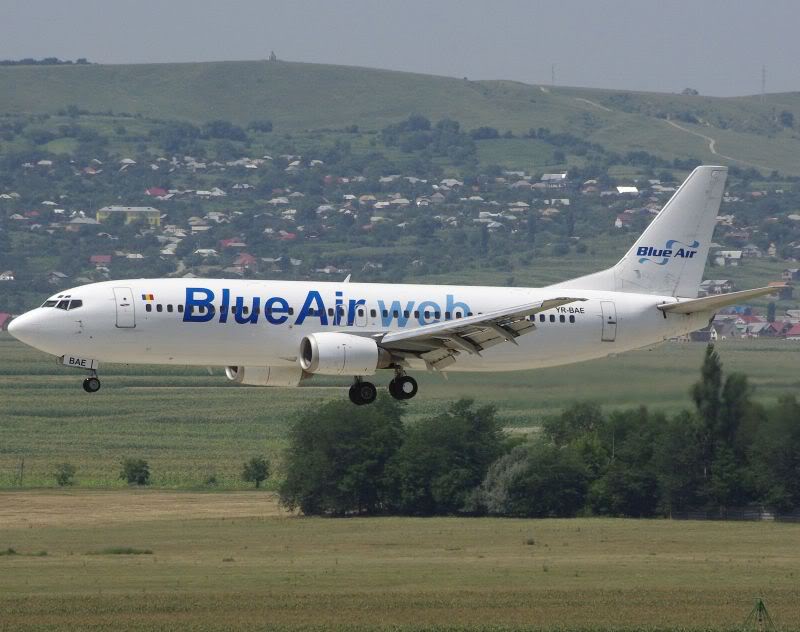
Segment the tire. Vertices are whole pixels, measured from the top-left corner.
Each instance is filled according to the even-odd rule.
[[[418,385],[416,380],[412,376],[402,376],[396,379],[395,390],[398,396],[397,399],[407,400],[412,398],[418,393]]]
[[[357,392],[358,399],[360,399],[362,404],[370,404],[374,402],[377,396],[377,390],[374,384],[370,382],[363,381],[357,383],[354,385]]]
[[[402,395],[397,389],[397,379],[395,378],[389,382],[388,387],[389,394],[396,400],[402,400]]]
[[[100,390],[101,384],[99,379],[95,377],[88,377],[83,382],[83,389],[88,393],[94,393]]]
[[[365,404],[360,398],[359,393],[357,389],[358,384],[352,384],[349,390],[349,398],[351,402],[355,405],[359,406]]]

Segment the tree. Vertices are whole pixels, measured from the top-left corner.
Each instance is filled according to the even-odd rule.
[[[388,469],[392,492],[392,510],[399,513],[417,515],[452,514],[464,511],[469,494],[480,485],[489,467],[503,452],[503,435],[492,406],[475,408],[473,400],[463,399],[454,403],[442,414],[424,419],[407,429],[405,440],[393,458]]]
[[[270,471],[270,465],[266,458],[262,456],[256,456],[245,462],[241,475],[242,480],[246,482],[251,482],[255,483],[255,487],[259,488],[261,483],[269,477]]]
[[[310,412],[297,420],[290,432],[289,445],[284,456],[286,476],[279,490],[280,502],[291,510],[298,508],[307,515],[345,515],[349,513],[375,513],[385,510],[389,499],[385,471],[388,462],[401,445],[404,433],[401,416],[401,405],[389,398],[380,398],[373,406],[355,408],[348,402],[334,401]]]
[[[722,370],[720,361],[713,344],[709,344],[706,348],[704,360],[701,370],[701,379],[691,387],[691,395],[696,407],[702,426],[702,430],[700,438],[703,452],[704,478],[708,479],[710,475],[710,470],[721,402],[720,398],[722,383]]]
[[[492,464],[480,488],[473,496],[472,503],[476,509],[482,509],[490,514],[521,517],[568,517],[576,515],[584,505],[588,481],[587,469],[574,449],[557,447],[540,439],[532,444],[518,446]]]
[[[776,302],[769,302],[767,308],[767,321],[771,323],[775,322],[776,318]]]
[[[75,466],[66,462],[56,465],[54,473],[54,477],[58,486],[60,487],[71,486],[75,483],[74,478],[77,470]]]
[[[141,486],[149,485],[150,481],[150,472],[148,463],[144,459],[126,458],[122,462],[122,469],[120,473],[120,478],[126,481],[129,485],[134,484]]]

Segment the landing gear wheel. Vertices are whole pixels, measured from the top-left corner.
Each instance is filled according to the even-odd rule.
[[[418,393],[418,384],[414,378],[406,375],[400,375],[389,382],[389,391],[392,397],[398,400],[405,400],[413,398]]]
[[[88,393],[94,393],[100,390],[101,385],[100,380],[96,377],[87,377],[83,382],[83,389]]]
[[[377,396],[377,390],[374,384],[364,381],[358,381],[351,386],[349,390],[349,398],[353,404],[360,405],[370,404],[374,402]]]

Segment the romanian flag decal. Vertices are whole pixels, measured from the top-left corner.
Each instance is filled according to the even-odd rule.
[[[154,299],[154,294],[150,293],[151,294],[142,294],[142,300],[147,301],[153,301]]]

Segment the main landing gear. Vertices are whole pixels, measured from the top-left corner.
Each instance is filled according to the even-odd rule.
[[[84,390],[88,393],[95,393],[100,390],[101,386],[100,380],[99,380],[95,371],[92,371],[90,376],[84,379],[82,386]]]
[[[413,398],[418,393],[418,384],[414,378],[406,375],[399,371],[394,378],[390,381],[388,388],[390,395],[397,400],[405,400]],[[352,403],[356,405],[372,404],[376,399],[377,395],[377,390],[374,384],[364,380],[357,376],[355,381],[349,390],[349,397]]]

